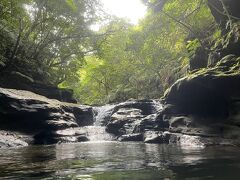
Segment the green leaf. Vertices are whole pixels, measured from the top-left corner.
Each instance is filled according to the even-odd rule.
[[[77,9],[76,4],[75,6],[74,0],[65,0],[68,6],[74,11],[78,10]]]

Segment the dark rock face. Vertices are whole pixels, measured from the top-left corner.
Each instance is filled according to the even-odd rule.
[[[0,87],[5,88],[9,88],[30,91],[35,93],[46,97],[50,99],[56,99],[63,102],[76,103],[77,103],[76,99],[73,98],[73,91],[70,89],[62,89],[56,87],[56,86],[40,81],[34,81],[32,78],[22,74],[18,72],[13,72],[11,73],[6,73],[6,75],[2,75],[1,73],[0,82]]]
[[[110,133],[117,135],[121,135],[126,134],[133,133],[135,125],[138,123],[141,118],[143,118],[142,112],[140,109],[130,108],[121,108],[111,116],[111,120],[110,121],[107,125],[107,131]]]
[[[197,49],[194,56],[190,59],[189,66],[189,67],[191,71],[194,70],[207,67],[208,63],[208,52],[206,52],[206,50],[201,47],[197,48]]]
[[[175,113],[184,114],[192,114],[197,115],[201,117],[214,117],[226,119],[229,114],[229,106],[233,99],[240,97],[240,74],[237,73],[240,68],[238,64],[240,60],[239,58],[237,59],[233,56],[228,56],[220,61],[216,66],[210,69],[204,69],[190,75],[176,82],[165,95],[165,103],[174,105],[178,109],[174,109]]]
[[[240,136],[239,132],[240,129],[238,125],[239,120],[240,84],[240,65],[239,67],[240,59],[230,55],[223,58],[214,68],[204,69],[200,70],[178,81],[169,89],[164,98],[165,106],[162,112],[160,112],[158,118],[163,120],[169,122],[169,131],[175,133],[179,133],[202,137],[217,137],[233,139],[238,141]]]
[[[184,146],[192,146],[221,145],[240,144],[240,76],[240,58],[231,55],[224,58],[214,67],[206,69],[202,69],[184,78],[179,80],[165,93],[163,109],[153,110],[153,102],[149,102],[131,101],[123,103],[128,105],[117,105],[115,110],[111,117],[107,127],[107,131],[117,136],[119,141],[130,141],[137,139],[136,141],[142,138],[145,143],[177,143]],[[144,109],[140,104],[143,103]]]
[[[234,17],[236,17],[232,19],[239,18],[240,18],[240,11],[239,13],[240,2],[237,0],[222,0],[222,3],[221,0],[208,0],[208,4],[211,10],[212,14],[214,17],[217,23],[220,24],[225,30],[225,25],[228,19],[228,17],[223,13],[224,11],[223,3],[224,5],[228,11],[229,14]]]
[[[143,141],[143,134],[141,133],[136,133],[132,134],[129,134],[120,136],[118,139],[120,141]]]
[[[74,104],[67,103],[63,103],[56,100],[52,100],[45,97],[27,91],[23,91],[10,89],[6,89],[0,88],[0,129],[13,132],[19,132],[26,135],[30,139],[34,139],[27,143],[48,144],[60,142],[78,142],[78,137],[72,129],[76,128],[80,126],[89,125],[93,123],[93,115],[92,108],[87,106],[82,106]]]
[[[155,104],[153,100],[136,100],[132,99],[132,100],[127,101],[116,105],[115,108],[115,112],[119,110],[121,108],[127,108],[132,109],[132,108],[141,110],[141,114],[143,115],[147,115],[151,114],[156,113],[157,110]]]
[[[116,106],[114,111],[110,118],[110,120],[107,125],[106,127],[106,131],[115,135],[116,136],[118,136],[118,140],[123,141],[143,141],[144,132],[149,129],[160,129],[165,127],[161,127],[161,122],[160,124],[156,122],[157,111],[161,110],[160,103],[152,100],[145,100],[139,101],[135,100],[131,100],[117,105]]]
[[[170,136],[169,132],[165,131],[166,132],[156,131],[147,131],[146,133],[145,131],[144,138],[144,142],[147,143],[156,143],[160,144],[165,143],[169,143]]]
[[[106,131],[115,135],[120,135],[127,134],[135,132],[140,132],[141,130],[139,129],[144,129],[146,124],[148,124],[151,126],[156,124],[151,122],[151,121],[155,119],[155,114],[156,114],[160,107],[157,107],[156,103],[152,100],[131,100],[115,105],[114,109],[109,116],[110,116],[109,121],[110,122],[106,122]],[[149,115],[153,115],[154,117],[150,117]]]

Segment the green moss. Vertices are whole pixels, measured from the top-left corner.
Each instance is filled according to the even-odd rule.
[[[192,71],[188,76],[184,77],[189,80],[200,76],[207,76],[209,75],[217,77],[221,77],[235,76],[239,74],[240,76],[240,57],[238,58],[237,58],[233,55],[227,55],[214,66],[215,67],[209,68],[202,68],[196,71]]]

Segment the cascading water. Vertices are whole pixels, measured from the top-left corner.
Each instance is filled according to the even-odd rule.
[[[83,134],[90,140],[88,141],[109,141],[114,140],[114,136],[106,132],[106,126],[110,119],[114,111],[115,110],[126,106],[131,109],[132,107],[134,110],[134,103],[137,101],[128,101],[126,102],[125,102],[113,105],[106,105],[97,107],[93,107],[94,117],[94,123],[92,124],[94,125],[81,127],[78,133]],[[160,101],[158,100],[151,100],[149,104],[150,109],[151,107],[151,112],[149,112],[152,116],[152,118],[155,118],[157,114],[156,113],[160,110],[162,109],[162,105]]]
[[[160,100],[158,99],[153,99],[152,101],[155,112],[156,113],[162,110],[163,108],[163,106]]]
[[[94,124],[91,126],[86,126],[81,128],[81,133],[85,134],[89,141],[109,141],[113,140],[113,136],[105,131],[106,126],[105,128],[106,123],[110,120],[110,117],[116,105],[106,105],[98,107],[93,107],[94,117]]]

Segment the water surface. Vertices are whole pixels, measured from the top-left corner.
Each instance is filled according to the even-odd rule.
[[[182,148],[178,146],[135,143],[103,142],[87,142],[89,143],[69,144],[63,144],[48,146],[32,146],[15,149],[0,149],[0,179],[81,179],[88,180],[92,179],[101,180],[133,180],[176,179],[239,179],[240,175],[240,155],[239,148],[231,147],[219,147],[197,148]]]

